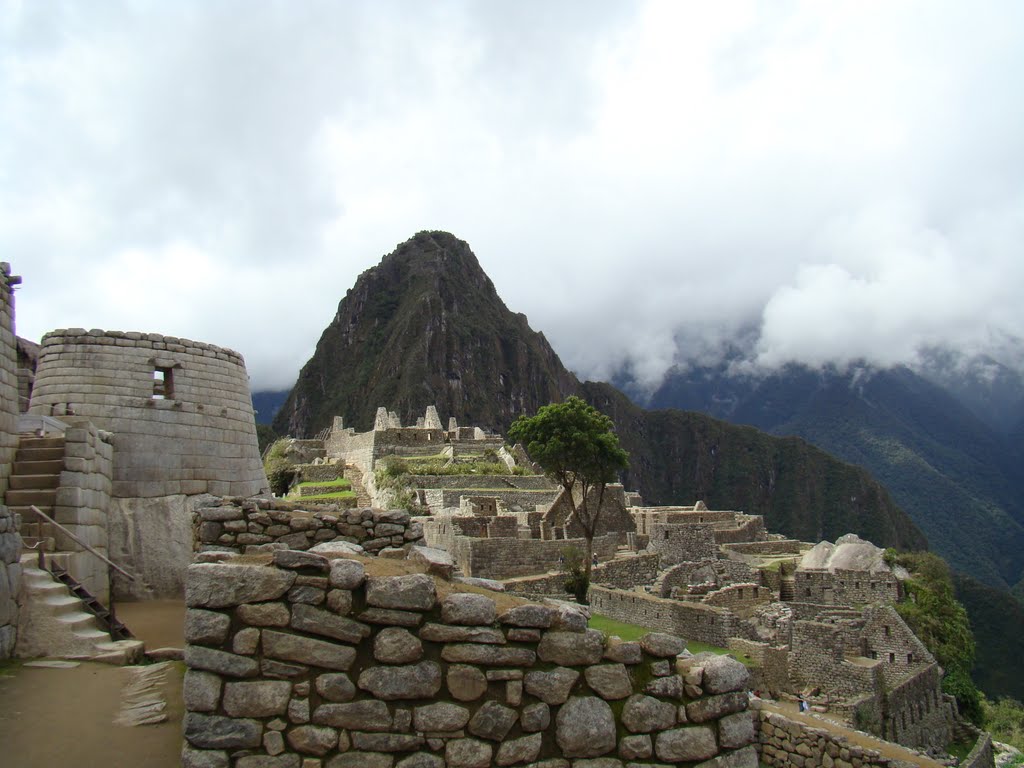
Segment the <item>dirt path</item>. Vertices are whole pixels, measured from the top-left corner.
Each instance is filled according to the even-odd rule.
[[[18,663],[5,664],[0,670],[0,763],[7,768],[47,768],[51,766],[74,766],[78,768],[173,768],[180,765],[182,704],[181,699],[182,666],[176,664],[167,676],[168,721],[159,724],[131,727],[114,725],[113,721],[120,709],[122,691],[129,678],[127,668],[84,662],[71,669],[32,668]]]
[[[942,764],[893,743],[880,740],[858,731],[853,730],[826,718],[800,713],[796,704],[789,702],[774,702],[762,701],[762,709],[780,714],[792,720],[845,737],[849,743],[874,750],[886,757],[907,762],[928,768],[945,768]]]

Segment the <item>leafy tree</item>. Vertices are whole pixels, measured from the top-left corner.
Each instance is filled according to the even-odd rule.
[[[583,531],[586,545],[584,578],[589,585],[593,555],[593,540],[598,528],[606,485],[616,480],[619,472],[628,468],[628,454],[620,447],[611,419],[576,396],[571,396],[564,401],[541,407],[534,417],[519,416],[510,427],[509,435],[512,440],[522,443],[531,459],[539,465],[547,475],[562,486],[573,517]],[[579,502],[574,493],[579,490]],[[591,504],[592,491],[596,497]]]

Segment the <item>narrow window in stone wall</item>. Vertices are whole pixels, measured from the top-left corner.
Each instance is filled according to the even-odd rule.
[[[884,627],[884,633],[886,637],[887,637],[891,636],[891,630],[890,626],[886,625]]]
[[[895,653],[890,651],[889,656],[889,662],[891,663],[895,663]]]
[[[153,390],[152,399],[173,399],[173,368],[159,366],[154,368],[153,377]]]
[[[914,659],[913,657],[913,653],[908,653],[907,656],[907,661],[908,665],[909,665],[913,664]]]

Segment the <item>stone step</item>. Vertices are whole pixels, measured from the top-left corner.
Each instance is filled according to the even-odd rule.
[[[63,458],[58,459],[42,460],[14,461],[11,475],[33,475],[52,474],[59,475],[63,468]]]
[[[64,454],[64,446],[53,448],[31,448],[19,447],[15,457],[15,461],[40,461],[63,460]]]
[[[38,437],[26,435],[22,435],[19,440],[19,447],[30,449],[47,449],[58,448],[63,449],[65,442],[64,436],[44,437]]]
[[[9,489],[6,494],[6,504],[13,507],[34,505],[41,508],[54,506],[56,497],[56,488],[42,489],[25,489],[21,490]]]
[[[59,486],[60,474],[26,474],[14,473],[9,478],[9,488],[13,490],[44,490],[55,489]]]

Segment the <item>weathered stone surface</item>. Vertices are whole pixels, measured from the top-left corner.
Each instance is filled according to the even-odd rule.
[[[386,732],[392,728],[393,721],[387,705],[382,701],[368,699],[361,701],[348,703],[326,704],[321,705],[314,710],[312,718],[313,723],[318,724],[353,730]]]
[[[380,753],[371,753],[354,751],[334,756],[327,761],[325,768],[392,768],[394,761],[393,755]]]
[[[676,706],[645,695],[635,694],[626,701],[622,714],[623,725],[632,733],[648,733],[673,727],[676,720]]]
[[[650,758],[653,753],[653,745],[650,735],[646,734],[639,734],[637,735],[625,736],[620,739],[618,753],[621,758],[628,760]]]
[[[442,621],[447,624],[477,626],[492,624],[496,618],[496,606],[494,600],[488,596],[472,593],[454,593],[445,598],[442,604]]]
[[[237,565],[225,563],[198,563],[189,566],[187,578],[186,605],[190,607],[222,608],[248,603],[274,600],[285,594],[291,587],[296,577],[296,573],[258,565]]]
[[[374,667],[366,669],[359,676],[358,687],[369,692],[379,699],[388,700],[432,698],[441,689],[442,675],[441,666],[431,660],[416,664],[390,667]]]
[[[671,672],[671,667],[667,659],[662,659],[650,663],[649,667],[652,675],[658,677],[668,676]]]
[[[749,681],[749,671],[746,666],[737,660],[725,655],[716,655],[709,658],[703,659],[701,663],[704,670],[702,686],[705,693],[716,694],[745,690]]]
[[[538,644],[537,655],[543,661],[566,666],[591,665],[600,662],[604,648],[604,634],[597,630],[590,630],[580,633],[573,632],[551,631],[547,632]]]
[[[474,701],[478,699],[486,692],[488,683],[484,673],[472,666],[459,664],[453,664],[448,667],[446,679],[447,685],[452,697],[460,701]]]
[[[451,579],[456,583],[479,587],[493,591],[500,592],[505,592],[505,585],[501,582],[496,580],[474,577],[467,577],[461,576]]]
[[[182,749],[181,758],[181,762],[182,768],[230,768],[230,761],[226,751],[205,750],[195,749],[186,744]]]
[[[649,682],[644,688],[644,692],[651,695],[674,699],[675,700],[681,700],[684,692],[684,684],[682,678],[678,675],[669,675],[671,676],[657,678]]]
[[[662,731],[655,736],[655,753],[658,759],[670,762],[705,760],[716,755],[717,747],[714,731],[710,726],[689,726]]]
[[[186,642],[207,645],[219,645],[226,639],[230,623],[230,618],[227,614],[195,608],[191,608],[186,611],[184,630]]]
[[[188,645],[185,650],[185,661],[188,668],[205,670],[217,673],[224,676],[242,678],[253,677],[257,675],[259,667],[254,659],[196,645]]]
[[[346,615],[350,613],[352,608],[352,594],[351,590],[333,589],[327,593],[326,603],[329,610],[339,615]]]
[[[438,702],[428,705],[416,707],[413,713],[413,723],[416,730],[422,732],[447,732],[460,730],[466,726],[470,718],[470,711],[465,707],[446,702]]]
[[[251,682],[230,682],[225,685],[223,705],[226,713],[233,717],[265,717],[284,714],[286,712],[291,692],[291,683],[284,681],[255,681]]]
[[[531,666],[535,663],[536,655],[533,650],[522,648],[510,648],[486,645],[455,644],[445,646],[442,651],[443,660],[453,663],[477,664],[487,666]]]
[[[528,763],[536,759],[540,752],[542,744],[542,733],[533,733],[533,734],[503,742],[499,748],[494,762],[499,766],[508,766],[523,763]]]
[[[500,704],[495,701],[488,701],[474,714],[469,722],[468,730],[472,735],[490,740],[497,741],[503,740],[518,718],[518,713],[513,709]]]
[[[525,706],[520,715],[520,726],[524,732],[533,732],[546,730],[550,724],[550,707],[545,703],[541,702]]]
[[[451,626],[443,624],[427,623],[419,630],[419,635],[423,640],[446,643],[461,642],[502,645],[506,643],[505,637],[500,630],[488,627],[468,626]]]
[[[527,693],[536,697],[548,705],[561,705],[567,700],[571,689],[576,683],[580,676],[578,671],[562,667],[557,667],[553,670],[546,672],[531,671],[526,673],[524,680],[524,686]]]
[[[317,691],[320,696],[328,701],[342,703],[351,701],[354,697],[356,692],[355,686],[348,675],[344,673],[325,673],[317,677],[315,685]]]
[[[725,749],[737,749],[745,746],[754,741],[755,736],[754,713],[747,711],[743,711],[728,715],[720,719],[718,725],[720,746]]]
[[[674,635],[658,632],[651,632],[640,638],[639,642],[643,650],[650,655],[662,658],[673,658],[686,649],[685,640]]]
[[[216,710],[219,702],[222,686],[221,678],[215,674],[188,669],[185,674],[183,682],[183,699],[187,710],[195,712],[210,712]]]
[[[557,630],[573,632],[583,632],[587,628],[590,616],[590,612],[588,607],[574,603],[549,599],[547,601],[554,609],[551,628]]]
[[[365,568],[361,562],[349,559],[336,559],[331,562],[329,582],[332,587],[349,590],[359,587],[365,580]],[[324,545],[312,548],[314,552]]]
[[[255,626],[263,626],[282,627],[287,626],[290,620],[290,613],[288,607],[282,603],[258,603],[256,604],[244,604],[237,607],[236,614],[244,623]]]
[[[417,627],[423,620],[423,614],[415,612],[375,608],[369,608],[362,611],[358,617],[363,622],[372,624],[392,626]]]
[[[303,665],[289,664],[265,658],[260,661],[260,666],[261,674],[265,677],[280,679],[289,679],[301,676],[307,672],[307,668]]]
[[[442,549],[416,546],[410,548],[406,556],[409,561],[425,564],[429,574],[436,575],[446,580],[450,580],[456,566],[454,561],[449,553]]]
[[[723,754],[704,762],[698,764],[693,768],[756,768],[760,765],[756,750],[752,745],[741,749]],[[843,768],[843,761],[836,759],[833,764],[838,768]],[[846,768],[852,768],[852,763],[846,763]],[[810,768],[809,764],[805,762],[805,767]]]
[[[474,739],[465,738],[461,739],[450,739],[445,746],[445,760],[448,768],[486,768],[490,765],[493,749],[490,744]]]
[[[745,710],[749,700],[743,692],[735,692],[710,696],[691,702],[685,706],[689,721],[697,723],[719,718],[728,714]]]
[[[354,648],[326,641],[286,634],[271,630],[264,630],[262,641],[264,654],[272,658],[288,661],[296,661],[328,669],[347,671],[355,659],[356,652]]]
[[[319,605],[325,602],[326,596],[325,590],[315,586],[307,585],[297,585],[288,590],[287,599],[291,604]]]
[[[331,563],[323,555],[305,551],[289,550],[276,550],[273,555],[273,564],[281,568],[294,570],[298,569],[311,569],[321,572],[328,572]]]
[[[290,730],[287,734],[288,744],[295,750],[301,753],[322,756],[326,754],[337,746],[338,740],[338,734],[334,729],[326,726],[304,725]]]
[[[585,676],[588,685],[605,700],[614,700],[626,698],[632,694],[632,681],[624,664],[601,664],[589,667],[585,671]]]
[[[260,746],[262,735],[262,724],[257,720],[206,715],[195,713],[186,713],[184,720],[184,734],[187,741],[194,747],[209,749],[221,749],[255,747]]]
[[[396,733],[367,733],[358,731],[350,734],[353,747],[361,750],[383,752],[405,752],[420,748],[425,744],[424,736],[418,734]]]
[[[303,724],[310,722],[310,703],[308,698],[293,698],[289,700],[287,711],[288,719],[293,723]]]
[[[424,752],[419,752],[402,759],[397,763],[396,768],[445,768],[445,762],[443,758],[439,756]]]
[[[364,624],[345,617],[337,615],[330,611],[316,608],[310,605],[296,604],[292,606],[291,626],[296,629],[305,632],[334,638],[343,642],[356,644],[371,634],[370,628]]]
[[[301,759],[298,755],[292,754],[283,754],[278,756],[260,755],[247,755],[239,758],[235,764],[235,768],[300,768]]]
[[[623,641],[619,638],[614,636],[608,639],[603,658],[615,662],[631,665],[635,665],[641,663],[643,658],[642,651],[639,643],[634,641]]]
[[[251,655],[255,653],[259,644],[260,630],[254,627],[248,627],[238,631],[235,635],[232,642],[232,651],[237,654],[246,655]]]
[[[436,604],[436,589],[433,579],[425,574],[412,574],[401,576],[369,577],[366,582],[366,599],[368,605],[381,608],[404,610],[430,610]]]
[[[377,661],[390,664],[404,664],[417,661],[423,656],[423,646],[421,641],[404,628],[389,627],[380,631],[374,640],[374,656]]]
[[[555,612],[551,607],[536,605],[521,605],[508,610],[499,617],[500,623],[508,625],[520,627],[547,628],[551,626]]]
[[[610,707],[605,701],[597,697],[572,697],[560,708],[556,717],[556,739],[565,757],[598,757],[614,750],[616,746],[616,728],[614,716]]]

